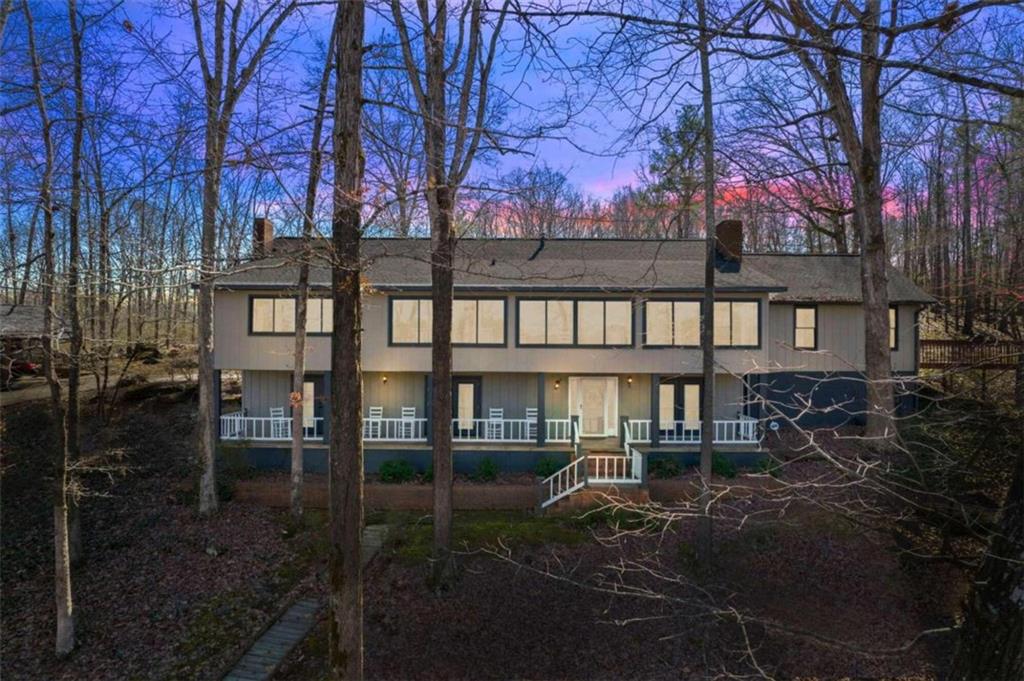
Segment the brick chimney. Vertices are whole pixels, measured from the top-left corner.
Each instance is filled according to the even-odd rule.
[[[253,235],[252,250],[254,259],[266,257],[270,254],[273,242],[273,228],[272,223],[267,217],[255,217],[253,225]]]
[[[715,245],[716,265],[722,271],[738,271],[742,261],[743,245],[743,233],[742,220],[722,220],[716,227],[716,241]]]

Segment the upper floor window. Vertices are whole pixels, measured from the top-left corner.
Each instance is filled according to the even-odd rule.
[[[889,313],[889,346],[891,350],[898,350],[898,315],[896,307],[890,307],[888,311]]]
[[[614,347],[632,346],[632,303],[628,300],[606,300],[594,299],[572,300],[544,299],[517,299],[518,344],[524,346],[574,346]]]
[[[505,345],[505,301],[501,299],[457,299],[453,301],[452,320],[452,344],[473,345]],[[391,307],[389,343],[397,345],[430,345],[432,338],[432,301],[428,299],[414,299],[392,298],[390,302]]]
[[[794,347],[800,349],[817,349],[817,308],[812,305],[797,305],[794,311]]]
[[[609,346],[621,346],[632,345],[632,302],[627,300],[612,301],[594,300],[579,300],[577,304],[578,345]]]
[[[331,333],[333,326],[333,301],[329,298],[309,298],[307,302],[306,332],[310,334],[327,334]]]
[[[293,334],[295,330],[295,299],[291,297],[251,297],[250,302],[251,307],[250,322],[250,333],[257,334]]]
[[[747,347],[752,348],[760,346],[759,331],[759,301],[715,301],[714,335],[714,345],[724,347]]]
[[[700,347],[700,315],[701,305],[699,301],[659,301],[651,300],[645,302],[645,331],[644,342],[646,346],[665,346]]]

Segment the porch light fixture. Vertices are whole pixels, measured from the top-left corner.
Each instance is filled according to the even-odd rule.
[[[387,375],[383,375],[381,381],[382,379],[382,383],[385,384],[388,382],[388,378]]]
[[[631,387],[633,382],[633,378],[631,375],[627,377],[627,384]]]
[[[560,388],[560,380],[558,379],[557,378],[554,382],[554,389],[557,390]]]

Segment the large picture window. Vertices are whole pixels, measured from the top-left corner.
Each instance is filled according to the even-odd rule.
[[[817,349],[817,308],[812,305],[797,305],[794,310],[794,347],[800,349]]]
[[[458,345],[495,345],[500,346],[505,344],[505,301],[501,299],[457,299],[453,301],[452,322],[452,343]],[[389,342],[394,345],[430,345],[432,338],[432,301],[428,299],[414,299],[392,298],[390,302],[391,308],[391,318]]]
[[[760,343],[759,334],[759,303],[755,301],[716,301],[715,306],[714,335],[714,344],[719,347],[759,347]]]
[[[251,307],[250,320],[250,334],[293,334],[295,330],[295,299],[290,297],[251,297],[250,302]]]
[[[567,346],[624,347],[633,345],[632,330],[632,302],[628,300],[609,300],[591,299],[569,300],[545,299],[517,299],[518,344],[522,346]]]
[[[645,302],[645,345],[652,347],[667,347],[671,346],[684,347],[698,347],[700,343],[700,313],[701,305],[699,301],[652,301]]]

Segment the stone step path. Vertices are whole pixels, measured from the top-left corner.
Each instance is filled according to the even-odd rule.
[[[313,627],[324,604],[319,598],[307,597],[298,600],[290,606],[281,617],[262,634],[225,677],[223,681],[268,681],[292,649],[305,638]],[[388,525],[369,525],[364,528],[362,546],[362,565],[367,565],[382,547],[388,531]]]

